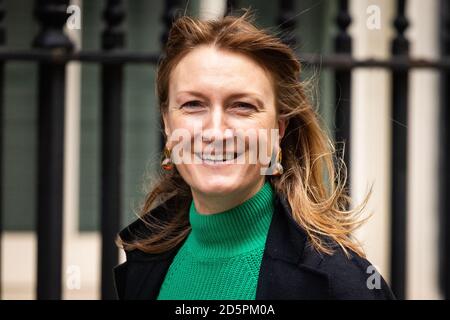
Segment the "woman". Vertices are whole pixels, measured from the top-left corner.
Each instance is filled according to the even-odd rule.
[[[384,280],[364,258],[362,250],[350,234],[361,223],[354,218],[363,207],[348,211],[349,199],[344,190],[345,177],[333,165],[333,147],[320,125],[299,79],[300,65],[293,51],[278,38],[255,26],[251,14],[247,10],[241,17],[227,16],[220,20],[203,21],[185,16],[176,20],[170,31],[164,57],[157,66],[157,91],[166,139],[166,146],[162,166],[165,172],[146,198],[141,218],[120,232],[120,243],[126,251],[127,261],[115,268],[115,283],[119,299],[393,299],[393,295]]]

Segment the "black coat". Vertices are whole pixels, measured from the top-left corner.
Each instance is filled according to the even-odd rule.
[[[284,198],[276,194],[274,212],[268,233],[260,269],[256,292],[256,300],[279,299],[293,300],[298,299],[395,299],[393,294],[381,275],[379,285],[369,290],[368,280],[374,273],[368,261],[354,254],[349,259],[340,248],[336,246],[334,255],[319,254],[308,242],[305,232],[292,218],[290,206]],[[156,299],[166,274],[177,252],[182,245],[184,241],[172,249],[162,254],[150,254],[137,250],[126,252],[127,261],[114,268],[114,278],[117,295],[119,299]],[[136,233],[143,237],[150,232],[141,220],[137,220],[119,233],[123,240],[130,240]],[[170,217],[170,213],[166,212],[162,207],[156,207],[151,214],[161,219],[166,219]]]

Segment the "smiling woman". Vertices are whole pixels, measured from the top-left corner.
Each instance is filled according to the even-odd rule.
[[[285,119],[277,116],[272,80],[270,75],[252,59],[242,54],[209,45],[199,45],[197,48],[187,53],[172,71],[169,86],[169,100],[167,110],[162,110],[166,135],[170,137],[173,131],[181,128],[190,130],[190,137],[195,140],[194,128],[202,128],[204,144],[211,140],[222,142],[231,139],[231,135],[225,135],[225,130],[232,134],[233,130],[266,129],[280,128],[281,136],[285,128]],[[197,164],[180,164],[176,166],[178,172],[190,187],[197,210],[205,214],[220,212],[237,206],[252,196],[262,187],[265,177],[260,174],[260,165],[247,162],[241,165],[223,165],[214,161]],[[226,153],[236,153],[235,148],[228,143]],[[218,153],[216,149],[212,152],[222,162],[223,152]],[[255,96],[260,97],[261,104],[256,102]],[[204,155],[203,146],[199,152]],[[173,148],[169,144],[168,149]]]
[[[347,210],[351,200],[345,192],[345,167],[334,168],[334,148],[323,130],[299,80],[300,64],[293,51],[277,37],[254,26],[251,13],[247,11],[239,17],[227,16],[222,19],[204,21],[184,16],[175,21],[170,31],[165,53],[158,66],[157,93],[167,141],[162,164],[165,171],[146,198],[141,217],[121,232],[119,241],[127,253],[127,261],[114,269],[118,297],[125,299],[285,299],[381,299],[394,298],[384,279],[367,272],[373,267],[364,257],[362,250],[352,237],[352,231],[361,223],[356,218],[365,203],[352,210]],[[241,135],[250,131],[266,132],[266,135]],[[259,158],[269,155],[271,162],[249,160]],[[378,281],[375,287],[368,282],[375,277]],[[271,166],[276,170],[263,171]]]

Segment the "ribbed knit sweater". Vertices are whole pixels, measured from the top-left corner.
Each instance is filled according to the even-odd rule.
[[[201,214],[197,211],[193,201],[190,206],[189,215],[190,223],[192,228],[186,240],[177,253],[169,268],[159,292],[157,299],[162,300],[194,299],[205,300],[235,299],[250,300],[255,300],[258,277],[268,231],[273,213],[273,191],[271,186],[267,181],[260,190],[252,197],[238,206],[222,212],[213,214]]]

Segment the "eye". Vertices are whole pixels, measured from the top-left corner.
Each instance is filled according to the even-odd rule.
[[[253,105],[249,103],[242,102],[238,102],[233,106],[239,109],[251,111],[252,110],[257,110],[257,108]]]
[[[183,108],[194,109],[198,108],[202,106],[200,101],[190,101],[185,103],[180,107]]]

